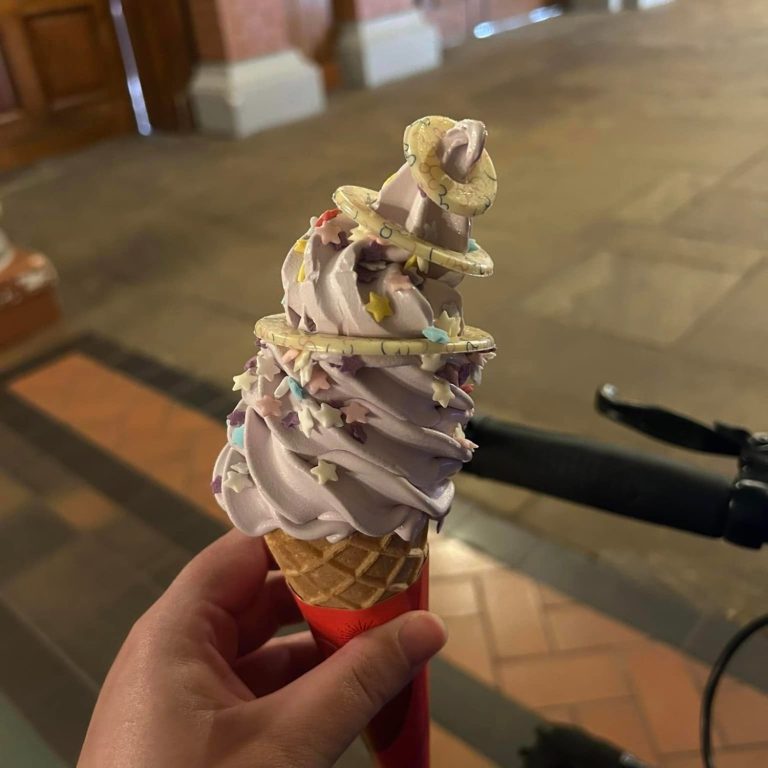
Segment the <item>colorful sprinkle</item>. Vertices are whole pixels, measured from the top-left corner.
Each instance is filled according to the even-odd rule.
[[[298,414],[294,411],[290,411],[287,415],[282,418],[281,423],[285,428],[296,428],[299,424],[299,418]]]
[[[331,481],[338,481],[337,469],[336,465],[331,462],[328,462],[321,459],[316,466],[309,471],[315,478],[320,485],[324,485]]]
[[[328,221],[338,216],[341,212],[341,210],[337,208],[333,208],[325,211],[318,217],[314,221],[314,227],[320,227]]]
[[[313,415],[316,420],[324,427],[328,428],[333,427],[342,427],[343,423],[340,410],[331,406],[327,403],[322,403],[319,410],[315,411]]]
[[[432,400],[440,404],[443,408],[447,408],[452,398],[452,394],[449,382],[443,379],[437,378],[432,381],[432,389],[433,391]]]
[[[367,423],[367,416],[369,415],[370,411],[358,401],[353,401],[339,410],[344,414],[347,424],[358,423]]]
[[[469,238],[468,243],[468,252],[474,252],[478,250],[479,250],[479,248],[478,244],[475,239],[471,238]]]
[[[229,414],[228,413],[227,419],[228,423],[233,427],[243,425],[245,421],[245,411],[236,409]]]
[[[223,484],[223,487],[231,489],[236,493],[240,493],[247,488],[253,487],[253,482],[249,476],[235,471],[228,471],[226,479]]]
[[[315,395],[318,391],[330,389],[331,384],[328,379],[327,373],[321,368],[318,365],[313,372],[310,380],[307,385],[307,389],[310,394]]]
[[[273,394],[274,398],[280,399],[288,393],[290,389],[291,376],[284,376],[276,387]]]
[[[446,344],[451,340],[445,330],[436,327],[433,325],[422,330],[422,335],[430,341],[435,343]]]
[[[307,437],[309,437],[314,427],[314,419],[310,410],[309,407],[302,407],[298,413],[299,426],[303,434]]]
[[[385,318],[394,315],[388,298],[379,294],[374,292],[369,292],[369,301],[365,306],[366,311],[372,316],[377,323],[381,323]]]
[[[254,405],[257,411],[263,418],[272,417],[277,418],[281,416],[282,411],[281,402],[272,396],[267,394],[255,401]]]
[[[222,491],[222,475],[216,475],[211,482],[211,489],[214,494],[220,494]]]
[[[295,243],[293,247],[293,251],[299,254],[303,254],[305,252],[308,240],[305,238],[299,238]]]
[[[251,386],[256,382],[258,377],[249,370],[233,377],[233,385],[232,390],[235,391],[241,390],[246,392],[250,390]]]
[[[460,316],[455,315],[449,315],[444,309],[434,323],[435,327],[444,331],[445,331],[449,338],[458,338],[461,324]]]
[[[367,434],[364,428],[360,423],[354,423],[349,426],[349,430],[351,437],[362,444],[365,444],[367,440]]]
[[[232,428],[230,438],[233,445],[240,448],[244,448],[244,426],[237,426],[239,427]]]
[[[293,396],[299,399],[304,399],[306,395],[304,391],[300,385],[298,381],[288,376],[288,386]]]
[[[267,351],[261,351],[257,357],[256,368],[258,375],[265,378],[270,382],[273,380],[274,376],[280,373],[280,369],[275,362],[273,356]]]

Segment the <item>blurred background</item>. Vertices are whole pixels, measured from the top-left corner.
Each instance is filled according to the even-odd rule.
[[[595,387],[612,381],[629,397],[760,430],[768,426],[768,8],[762,0],[581,0],[545,6],[535,0],[0,0],[0,395],[0,753],[4,766],[73,766],[98,687],[127,629],[191,555],[227,527],[208,487],[212,462],[224,440],[224,417],[236,402],[229,383],[251,354],[253,322],[280,309],[280,265],[289,248],[342,183],[378,187],[401,163],[403,126],[426,113],[482,119],[500,181],[497,204],[475,224],[475,236],[496,261],[494,277],[463,281],[466,320],[494,333],[499,353],[475,394],[479,413],[656,452],[733,475],[733,462],[696,456],[651,442],[593,414]],[[447,621],[452,639],[433,670],[434,749],[436,766],[510,766],[540,720],[571,722],[667,768],[697,767],[697,707],[706,669],[729,634],[768,606],[768,555],[616,518],[490,481],[460,475],[452,520],[432,545],[433,606]],[[753,644],[717,699],[716,736],[721,766],[768,766],[768,683],[762,651]],[[358,744],[342,761],[348,766],[368,764]]]

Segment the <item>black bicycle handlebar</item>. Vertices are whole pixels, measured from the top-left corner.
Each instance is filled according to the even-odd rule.
[[[575,436],[501,422],[487,417],[475,417],[467,427],[467,437],[480,445],[465,471],[635,519],[688,531],[713,538],[721,538],[726,534],[732,488],[730,479],[685,464]]]

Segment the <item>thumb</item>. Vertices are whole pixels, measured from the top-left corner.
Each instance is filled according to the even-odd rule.
[[[280,727],[288,732],[312,734],[311,743],[313,753],[334,762],[384,705],[396,695],[415,675],[423,665],[442,648],[448,638],[445,627],[440,617],[424,611],[408,613],[384,625],[356,637],[318,666],[274,695],[277,711],[281,712]]]

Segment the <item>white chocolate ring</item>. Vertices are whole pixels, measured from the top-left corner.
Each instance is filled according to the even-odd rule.
[[[319,353],[367,356],[412,356],[430,354],[439,354],[443,355],[489,351],[495,349],[494,339],[484,331],[465,325],[464,334],[443,344],[429,341],[425,338],[412,338],[408,339],[342,336],[330,334],[304,332],[289,325],[283,314],[265,316],[256,322],[254,331],[255,335],[267,342],[279,346]]]
[[[347,215],[381,241],[386,241],[429,262],[434,263],[451,271],[474,276],[490,276],[493,272],[493,261],[488,253],[475,244],[475,249],[464,253],[440,247],[415,236],[400,225],[383,217],[370,206],[377,200],[377,193],[367,188],[352,186],[344,186],[337,189],[333,196],[334,203]]]
[[[466,182],[456,181],[443,170],[438,155],[439,142],[446,132],[456,124],[454,120],[441,116],[431,116],[417,120],[405,129],[403,143],[405,159],[416,182],[430,200],[445,210],[464,217],[473,217],[483,214],[494,202],[497,191],[497,181],[496,172],[489,153],[484,149]]]

